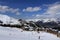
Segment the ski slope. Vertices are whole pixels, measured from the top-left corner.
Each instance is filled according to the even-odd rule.
[[[24,31],[21,29],[15,28],[3,27],[0,26],[0,40],[56,40],[60,40],[60,38],[55,35],[49,33],[43,32],[42,31],[39,33],[38,33],[35,31]],[[40,35],[40,39],[39,38]]]

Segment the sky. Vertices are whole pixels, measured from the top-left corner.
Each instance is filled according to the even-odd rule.
[[[60,16],[60,0],[0,0],[0,14],[8,15],[9,16],[20,19],[28,19],[35,18],[33,19],[40,18],[59,18]]]

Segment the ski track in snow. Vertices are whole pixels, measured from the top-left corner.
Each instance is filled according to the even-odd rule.
[[[55,35],[49,33],[43,32],[42,31],[40,33],[38,33],[36,31],[24,31],[22,29],[18,29],[18,28],[0,27],[0,40],[60,40],[60,38]],[[40,39],[39,39],[39,36],[40,36]],[[23,31],[23,32],[22,32]]]

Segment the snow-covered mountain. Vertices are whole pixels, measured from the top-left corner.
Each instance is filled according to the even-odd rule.
[[[44,19],[43,18],[43,22],[53,22],[51,21],[57,22],[57,19],[53,18],[48,19],[48,18]]]
[[[57,22],[57,19],[53,18],[47,19],[49,18],[44,18],[46,19],[26,19],[26,21],[34,21],[34,22],[38,21],[49,22],[53,21]]]
[[[20,24],[18,20],[18,19],[13,18],[6,15],[0,14],[0,21],[2,21],[4,25],[5,24]]]
[[[22,24],[18,21],[18,19],[13,18],[6,15],[0,14],[0,21],[2,21],[4,25],[5,24],[20,24],[18,25]],[[54,18],[46,18],[42,19],[26,19],[25,21],[29,22],[30,21],[35,21],[33,22],[42,21],[45,23],[46,22],[53,22],[51,21],[57,22],[58,20]],[[24,21],[23,22],[24,24]]]

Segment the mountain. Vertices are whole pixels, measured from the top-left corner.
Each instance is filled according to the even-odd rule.
[[[20,24],[18,20],[18,19],[13,18],[6,15],[0,14],[0,21],[2,21],[4,25],[5,24]]]
[[[53,21],[57,22],[58,20],[54,18],[49,18],[51,19],[48,18],[44,18],[46,19],[27,19],[25,20],[29,22],[30,21],[38,22],[37,21],[49,22]]]

